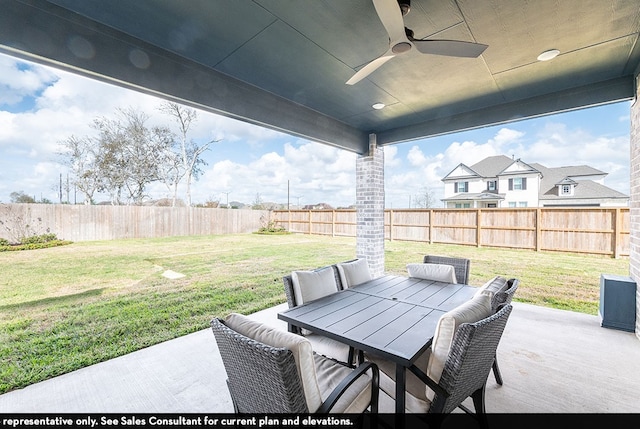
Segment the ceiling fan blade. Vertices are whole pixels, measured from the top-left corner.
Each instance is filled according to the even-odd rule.
[[[365,66],[352,76],[346,83],[348,85],[353,85],[357,83],[364,78],[373,72],[389,60],[395,56],[390,50],[382,56],[372,61]]]
[[[379,17],[389,36],[390,41],[393,45],[394,42],[405,40],[406,38],[404,22],[402,12],[397,0],[373,0],[374,6]]]
[[[456,57],[475,58],[481,55],[489,45],[463,41],[449,40],[420,40],[412,39],[411,41],[419,52],[426,54],[442,55]]]

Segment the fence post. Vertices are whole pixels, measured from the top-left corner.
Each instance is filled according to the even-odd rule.
[[[394,219],[394,212],[391,208],[391,210],[389,210],[389,240],[392,241],[393,241],[393,237]]]
[[[311,235],[312,233],[312,212],[310,209],[308,212],[308,234]]]
[[[335,223],[336,211],[334,210],[332,210],[332,237],[335,237]]]
[[[535,221],[535,249],[538,253],[541,249],[541,234],[542,212],[541,208],[537,208],[536,210]]]
[[[619,246],[621,234],[621,215],[620,208],[616,208],[612,213],[613,217],[612,224],[614,229],[613,234],[613,238],[612,242],[614,258],[618,259],[620,256]]]
[[[429,230],[429,243],[432,244],[433,244],[433,216],[434,210],[432,209],[430,209],[428,213],[429,213],[429,218],[428,222],[429,222],[428,226]]]
[[[482,226],[481,227],[482,218],[482,214],[481,216],[482,211],[479,207],[476,211],[476,247],[481,247],[481,232]]]

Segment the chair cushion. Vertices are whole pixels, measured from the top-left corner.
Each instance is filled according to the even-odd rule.
[[[322,402],[322,398],[320,388],[317,380],[314,357],[311,344],[307,339],[302,336],[285,331],[273,328],[251,319],[246,316],[236,313],[231,313],[225,320],[226,326],[247,337],[272,347],[285,348],[291,350],[297,365],[297,369],[302,383],[306,401],[309,410],[317,410],[320,406]]]
[[[507,279],[500,276],[496,276],[488,281],[476,291],[474,297],[483,294],[488,295],[491,299],[497,293],[505,290],[508,288]]]
[[[442,315],[437,323],[431,348],[431,353],[427,369],[427,375],[436,382],[439,382],[446,361],[458,326],[464,323],[471,323],[484,319],[492,314],[490,295],[480,294]],[[426,391],[427,397],[431,402],[436,394],[427,386]]]
[[[336,292],[339,290],[336,281],[332,267],[327,267],[321,269],[310,271],[293,271],[291,275],[294,295],[297,305],[303,304]],[[305,329],[301,329],[302,335],[307,335],[312,332]]]
[[[349,353],[350,349],[347,344],[334,340],[325,336],[307,331],[302,334],[311,342],[313,350],[316,353],[334,359],[338,361],[347,363],[349,360]]]
[[[363,283],[372,279],[368,264],[365,259],[357,259],[354,261],[337,264],[337,266],[343,287],[346,288]]]
[[[300,305],[323,297],[330,294],[338,291],[338,288],[333,270],[331,267],[321,269],[312,271],[293,271],[291,275],[294,294],[297,304]]]
[[[432,280],[449,283],[457,283],[455,269],[452,265],[428,263],[412,263],[406,265],[409,277]]]
[[[371,378],[366,374],[356,380],[337,402],[330,411],[332,413],[362,413],[368,408],[371,397]],[[330,394],[341,381],[350,374],[353,370],[321,355],[315,354],[314,357],[316,368],[317,377],[323,401],[327,399]],[[317,407],[314,409],[309,408],[311,412],[317,411]]]

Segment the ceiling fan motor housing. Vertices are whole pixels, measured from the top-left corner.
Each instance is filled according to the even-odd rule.
[[[398,3],[402,12],[403,17],[404,16],[408,14],[410,10],[410,0],[398,0]]]

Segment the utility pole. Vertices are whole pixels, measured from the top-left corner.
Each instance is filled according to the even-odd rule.
[[[228,196],[231,191],[226,191],[228,192],[223,192],[221,193],[226,194],[226,207],[228,210],[229,206],[229,198]]]

